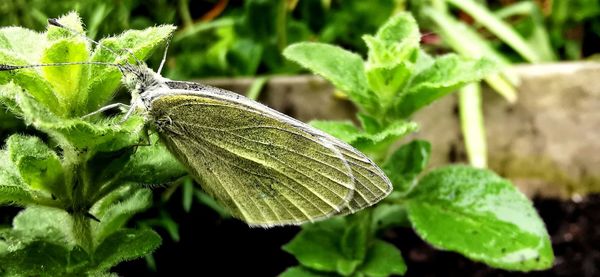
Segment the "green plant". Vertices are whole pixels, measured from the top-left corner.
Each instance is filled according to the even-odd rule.
[[[283,54],[329,79],[360,108],[361,130],[349,122],[317,122],[313,124],[343,139],[369,154],[380,163],[395,185],[395,191],[385,203],[363,213],[306,226],[294,241],[284,247],[296,255],[303,266],[291,269],[286,274],[296,274],[313,270],[349,275],[354,273],[375,276],[404,273],[405,269],[399,251],[392,245],[375,237],[381,230],[394,226],[412,224],[416,231],[437,247],[455,251],[497,267],[519,270],[547,268],[552,259],[550,244],[542,223],[529,202],[507,181],[488,171],[462,167],[448,167],[431,172],[417,182],[417,176],[425,168],[430,150],[428,142],[414,141],[389,154],[393,142],[417,129],[416,124],[407,121],[411,114],[440,97],[467,83],[480,79],[494,70],[494,65],[487,60],[471,60],[452,55],[433,59],[419,49],[419,35],[414,19],[402,13],[385,24],[375,36],[364,36],[370,51],[366,64],[359,56],[330,45],[303,42],[290,47]],[[120,262],[146,255],[158,246],[161,238],[151,230],[143,228],[126,228],[127,219],[150,205],[150,192],[143,184],[164,183],[179,179],[186,174],[180,165],[153,136],[147,137],[142,118],[133,116],[123,122],[120,116],[107,118],[97,115],[84,119],[80,118],[109,102],[120,82],[120,74],[116,68],[97,65],[82,64],[62,67],[45,67],[0,73],[0,100],[5,107],[39,132],[37,136],[11,135],[0,155],[0,202],[27,207],[13,220],[13,227],[0,230],[0,268],[5,275],[74,276],[105,276],[110,268]],[[51,26],[44,34],[12,27],[0,29],[0,57],[5,64],[33,64],[72,61],[122,62],[130,57],[126,54],[116,56],[102,48],[92,48],[87,39]],[[172,26],[160,26],[140,31],[128,31],[118,36],[100,40],[101,44],[117,49],[126,48],[143,60],[173,32]],[[83,31],[77,15],[71,14],[60,19],[62,23],[74,29]],[[447,230],[462,229],[476,240],[465,241],[465,235]],[[189,191],[189,182],[183,180],[184,188]],[[322,252],[314,251],[312,247],[321,247]],[[492,239],[497,244],[487,245]]]
[[[339,44],[362,53],[367,49],[359,38],[359,34],[372,32],[402,4],[401,0],[385,0],[368,3],[360,0],[335,0],[331,1],[313,0],[292,1],[284,0],[211,1],[167,0],[140,1],[136,0],[122,0],[115,6],[112,0],[103,0],[83,2],[78,0],[68,0],[53,3],[43,0],[15,0],[0,3],[0,13],[6,15],[0,19],[2,26],[14,25],[38,29],[45,27],[47,18],[53,18],[74,9],[85,19],[87,37],[96,38],[114,34],[126,29],[140,29],[163,23],[170,23],[180,27],[173,37],[168,63],[165,74],[172,79],[185,79],[220,76],[245,76],[263,74],[296,73],[300,68],[282,58],[281,51],[290,43],[309,40]],[[157,65],[161,57],[153,57],[147,63]]]
[[[7,139],[5,147],[0,152],[0,203],[26,207],[14,219],[12,228],[0,229],[0,270],[4,275],[59,276],[107,276],[109,269],[120,262],[144,256],[158,247],[162,239],[153,231],[146,228],[126,228],[126,223],[134,214],[147,208],[151,203],[151,192],[144,184],[166,183],[186,175],[183,168],[153,136],[147,137],[142,117],[133,116],[122,123],[119,117],[106,118],[98,115],[84,119],[80,118],[109,102],[122,81],[117,68],[98,65],[82,64],[78,65],[35,68],[0,73],[0,100],[5,107],[39,132],[38,136],[14,134]],[[21,65],[60,62],[122,62],[131,57],[127,54],[116,56],[105,48],[93,48],[86,39],[60,28],[49,26],[46,32],[40,33],[17,27],[0,28],[0,58],[4,63]],[[102,39],[99,44],[116,49],[128,49],[139,59],[144,59],[167,39],[174,30],[173,26],[160,26],[138,31],[128,31],[118,36]],[[83,31],[79,17],[72,13],[59,19],[62,23],[78,31]]]
[[[91,38],[95,38],[116,33],[125,29],[141,29],[159,23],[173,22],[176,18],[177,4],[167,0],[140,1],[136,0],[120,0],[117,6],[113,0],[99,0],[91,2],[76,0],[65,0],[58,2],[51,2],[43,0],[17,0],[0,2],[0,13],[4,15],[0,20],[2,26],[22,26],[37,29],[45,28],[48,18],[53,18],[76,9],[81,16],[86,19],[86,35]]]
[[[461,166],[449,166],[433,170],[418,178],[427,165],[431,146],[425,141],[418,140],[407,143],[392,152],[392,144],[415,130],[418,126],[408,120],[413,113],[439,98],[452,92],[468,83],[477,81],[496,71],[494,63],[484,59],[470,59],[451,54],[435,58],[429,56],[419,48],[420,35],[415,20],[407,13],[400,13],[388,20],[374,36],[368,35],[363,36],[369,50],[366,62],[360,56],[335,46],[318,43],[300,43],[289,46],[284,52],[285,56],[329,80],[359,108],[358,119],[362,127],[356,127],[352,122],[328,121],[313,121],[313,125],[344,140],[370,156],[381,165],[394,184],[394,193],[376,207],[354,215],[303,226],[302,231],[283,249],[294,255],[302,265],[287,270],[282,276],[320,276],[333,273],[345,276],[387,276],[393,274],[404,274],[406,268],[399,249],[377,237],[385,229],[398,226],[411,226],[422,238],[438,248],[458,252],[469,258],[502,269],[525,271],[549,268],[553,260],[551,244],[543,223],[529,200],[508,181],[487,170]]]
[[[178,64],[168,73],[169,77],[176,79],[195,78],[203,76],[237,76],[262,74],[295,73],[299,68],[282,58],[281,52],[288,44],[299,41],[314,40],[339,44],[364,52],[364,46],[357,36],[365,32],[372,32],[398,7],[398,0],[389,0],[370,2],[355,0],[331,1],[311,0],[293,1],[279,0],[273,1],[249,0],[239,7],[231,3],[221,16],[210,21],[199,21],[187,24],[174,38],[174,54],[172,60]]]

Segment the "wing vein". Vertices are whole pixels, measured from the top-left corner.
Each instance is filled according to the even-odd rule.
[[[291,149],[285,147],[281,145],[265,143],[257,140],[255,140],[226,131],[221,130],[216,128],[189,123],[182,123],[187,125],[191,125],[195,127],[203,128],[215,131],[221,132],[225,132],[233,136],[247,141],[256,143],[261,144],[267,146],[273,146],[286,151],[306,158],[318,163],[326,166],[343,174],[349,174],[343,171],[324,161],[319,160]],[[307,167],[304,167],[311,170],[319,175],[350,189],[354,189],[354,188],[343,183],[338,180],[336,180],[331,177],[320,172]],[[343,157],[331,156],[339,159],[343,159]],[[236,144],[236,146],[243,147],[242,145]],[[284,164],[286,164],[278,159],[277,160]]]
[[[208,152],[212,153],[214,157],[229,165],[230,166],[237,168],[249,174],[256,176],[258,176],[270,179],[277,181],[277,180],[269,176],[266,176],[249,171],[244,168],[238,166],[233,164],[229,161],[220,157],[221,156],[217,155],[213,152],[205,148]],[[305,200],[322,213],[327,214],[327,213],[322,210],[311,202],[301,193],[300,193],[294,189],[283,182],[280,184],[284,184],[288,189],[296,194]],[[307,218],[311,218],[307,212],[303,209],[300,207],[296,205],[301,212],[307,216]],[[195,143],[200,147],[204,147],[203,145],[192,140],[193,143]],[[297,183],[298,182],[294,179],[290,178],[288,179],[293,180]],[[215,146],[220,148],[221,149],[227,150],[226,149],[217,146]],[[315,193],[310,190],[309,191],[314,194]],[[250,161],[255,162],[255,161],[250,160]],[[320,196],[319,198],[322,200]],[[324,201],[324,202],[328,204],[328,203]],[[221,186],[223,186],[222,183]],[[241,157],[244,158],[246,157]]]

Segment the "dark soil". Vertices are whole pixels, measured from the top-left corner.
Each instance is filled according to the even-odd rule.
[[[195,203],[190,214],[181,211],[181,201],[171,201],[169,211],[180,211],[172,216],[180,225],[180,242],[173,242],[164,230],[158,230],[164,240],[163,244],[155,253],[157,272],[150,273],[144,259],[122,264],[114,270],[121,276],[170,276],[178,272],[186,272],[191,276],[209,275],[230,276],[274,276],[297,263],[294,257],[281,250],[281,246],[293,238],[299,229],[295,227],[264,229],[251,229],[237,220],[221,220],[210,209]],[[411,229],[397,229],[388,231],[384,235],[385,239],[399,246],[408,265],[408,276],[600,276],[600,195],[595,195],[577,203],[554,200],[536,200],[535,205],[546,223],[552,238],[556,259],[554,267],[549,271],[526,273],[518,273],[492,269],[483,264],[471,261],[457,254],[436,250],[426,244]],[[149,211],[145,216],[152,216],[153,211]]]

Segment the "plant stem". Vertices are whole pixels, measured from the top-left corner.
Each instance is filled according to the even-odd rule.
[[[476,167],[483,168],[487,167],[487,150],[481,103],[481,88],[479,83],[473,83],[462,88],[459,92],[459,105],[461,125],[469,160],[471,165]]]
[[[72,232],[75,239],[76,243],[89,253],[93,250],[93,242],[91,228],[90,219],[83,213],[78,211],[71,214],[73,219],[72,226]]]
[[[193,21],[190,13],[188,0],[179,0],[178,3],[178,7],[182,21],[185,29],[193,25]]]
[[[88,189],[89,183],[86,179],[85,173],[85,162],[86,154],[72,147],[68,144],[63,144],[64,162],[65,171],[67,174],[65,179],[67,191],[70,198],[70,202],[66,208],[69,212],[72,218],[72,222],[71,231],[76,243],[89,253],[93,250],[93,241],[91,229],[90,220],[86,214],[89,209],[89,201],[86,193]]]
[[[260,93],[267,82],[268,81],[268,77],[262,76],[264,77],[257,77],[252,84],[248,91],[246,95],[249,99],[256,100],[258,99]]]
[[[448,0],[448,2],[458,7],[473,17],[476,21],[484,26],[510,46],[526,60],[533,63],[544,61],[544,58],[540,57],[539,52],[537,52],[528,45],[524,38],[515,32],[513,28],[505,22],[499,19],[487,9],[479,4],[471,0]]]
[[[286,25],[287,27],[286,20],[287,15],[286,0],[280,0],[278,4],[276,20],[277,46],[281,53],[287,44],[287,30]]]

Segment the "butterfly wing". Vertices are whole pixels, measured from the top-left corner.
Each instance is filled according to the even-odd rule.
[[[361,152],[349,145],[336,139],[332,143],[335,145],[351,168],[351,173],[354,179],[355,188],[354,193],[352,198],[337,215],[343,215],[353,213],[359,210],[372,205],[378,202],[387,196],[392,191],[393,187],[390,181],[380,168]]]
[[[361,153],[350,146],[320,131],[258,103],[233,93],[207,86],[195,85],[184,89],[173,89],[151,99],[150,113],[163,140],[179,160],[186,165],[192,174],[207,192],[212,195],[234,215],[252,225],[268,226],[300,223],[322,219],[332,215],[349,213],[374,203],[387,195],[391,190],[391,184],[380,169]],[[180,85],[192,83],[176,82]]]

